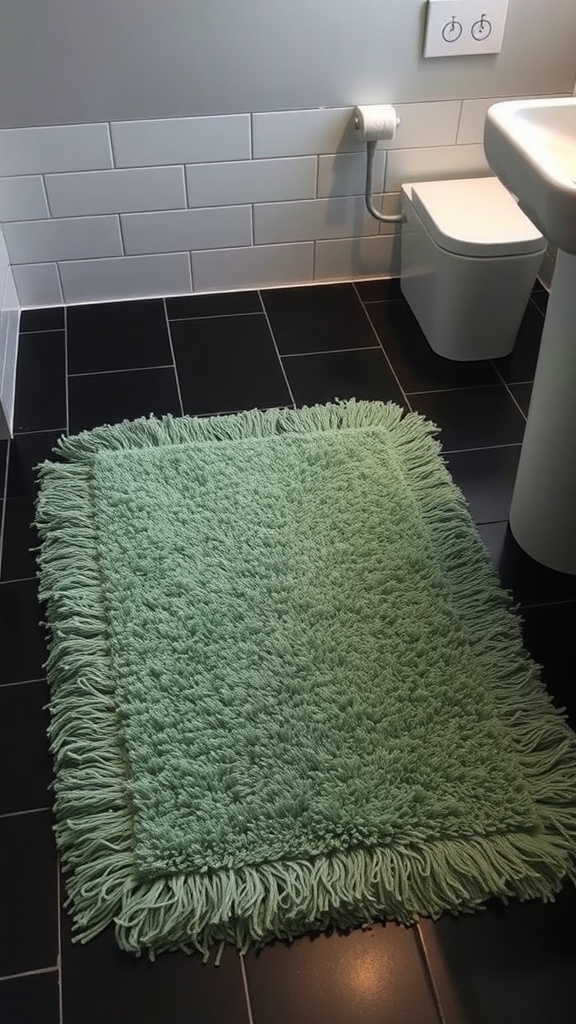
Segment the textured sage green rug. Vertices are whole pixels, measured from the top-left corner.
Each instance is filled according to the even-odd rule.
[[[39,569],[51,635],[48,670],[51,687],[51,740],[56,762],[57,834],[79,937],[88,939],[114,920],[122,948],[155,952],[179,946],[204,950],[224,940],[240,947],[314,930],[391,918],[401,921],[480,907],[488,897],[550,898],[575,871],[576,809],[576,738],[542,689],[536,667],[522,649],[519,623],[490,566],[460,494],[442,463],[433,425],[390,404],[349,402],[294,411],[253,412],[219,418],[147,419],[93,430],[59,442],[60,463],[44,463],[36,516],[43,540]]]

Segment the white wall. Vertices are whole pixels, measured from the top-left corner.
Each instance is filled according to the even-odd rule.
[[[340,106],[384,101],[397,102],[572,91],[576,74],[576,5],[570,0],[510,0],[504,48],[501,56],[423,60],[420,56],[425,5],[422,0],[95,0],[2,0],[2,30],[0,34],[0,127],[53,124]]]
[[[490,174],[482,148],[483,118],[490,101],[511,96],[572,94],[576,73],[576,5],[562,0],[510,0],[503,52],[496,56],[425,60],[420,57],[424,16],[423,0],[290,0],[104,0],[81,5],[74,0],[4,0],[0,55],[0,214],[21,302],[24,306],[398,274],[398,234],[363,213],[364,150],[355,140],[350,121],[355,103],[394,102],[402,119],[395,141],[378,156],[375,190],[384,193],[384,208],[395,213],[402,181]]]

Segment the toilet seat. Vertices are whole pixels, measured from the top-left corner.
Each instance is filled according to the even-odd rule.
[[[419,217],[436,244],[448,252],[473,258],[508,256],[540,252],[545,249],[545,241],[542,235],[520,209],[514,199],[496,177],[420,182],[404,186]]]

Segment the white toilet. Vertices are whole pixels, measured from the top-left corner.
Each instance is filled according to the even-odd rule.
[[[401,249],[401,288],[432,349],[441,356],[455,360],[475,360],[501,357],[511,352],[546,246],[545,239],[519,208],[513,197],[495,177],[421,182],[402,185],[402,208],[408,219],[402,228]]]

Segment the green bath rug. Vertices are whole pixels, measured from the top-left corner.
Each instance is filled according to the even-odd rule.
[[[299,410],[256,411],[225,417],[140,419],[62,439],[57,447],[62,461],[43,464],[36,519],[41,533],[40,576],[50,630],[51,742],[56,764],[56,829],[78,936],[85,941],[114,921],[120,947],[137,952],[181,947],[206,951],[215,943],[230,942],[239,948],[323,928],[475,909],[492,896],[548,899],[576,872],[576,738],[541,686],[537,668],[523,650],[518,620],[494,574],[465,506],[440,457],[435,426],[390,404],[351,401]]]

